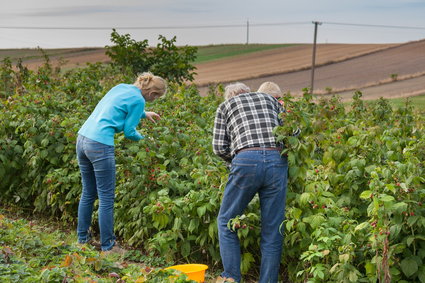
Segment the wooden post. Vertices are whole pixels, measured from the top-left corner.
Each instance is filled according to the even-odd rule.
[[[315,65],[316,49],[317,33],[317,29],[318,25],[320,25],[323,23],[316,21],[311,22],[315,25],[314,35],[313,52],[312,59],[311,76],[310,93],[313,94],[314,88],[314,77]]]
[[[246,32],[247,30],[246,35],[246,45],[250,44],[249,43],[249,20],[247,20],[247,25]]]

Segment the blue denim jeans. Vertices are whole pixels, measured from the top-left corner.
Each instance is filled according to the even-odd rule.
[[[231,218],[241,215],[256,193],[259,194],[261,213],[261,250],[260,283],[266,282],[270,283],[278,281],[278,277],[283,243],[283,233],[280,228],[285,216],[285,209],[288,165],[286,157],[282,157],[279,151],[254,150],[250,151],[244,151],[236,155],[232,161],[229,177],[224,193],[218,217],[218,229],[220,250],[224,271],[221,276],[235,279],[238,283],[241,279],[240,265],[241,261],[240,245],[237,233],[228,229],[227,224]]]
[[[91,236],[89,230],[91,225],[94,202],[98,197],[99,201],[98,216],[100,232],[101,249],[104,251],[111,250],[115,243],[114,228],[114,217],[115,179],[115,164],[114,147],[100,143],[79,135],[77,139],[76,151],[82,179],[82,195],[79,203],[78,212],[78,221],[77,234],[79,243],[85,243],[89,241]]]

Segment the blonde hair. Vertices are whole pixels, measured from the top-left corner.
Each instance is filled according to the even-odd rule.
[[[278,98],[282,97],[282,93],[280,88],[276,83],[272,82],[264,82],[259,88],[257,92],[268,94],[276,98]]]
[[[250,92],[250,88],[244,84],[239,82],[231,84],[230,84],[225,87],[224,97],[226,100],[243,93],[246,93]]]
[[[162,78],[158,76],[154,75],[150,72],[144,72],[138,76],[134,84],[137,87],[142,90],[143,95],[145,91],[148,94],[153,93],[157,93],[157,95],[155,95],[157,98],[164,95],[166,93],[167,89],[167,85],[166,81]]]

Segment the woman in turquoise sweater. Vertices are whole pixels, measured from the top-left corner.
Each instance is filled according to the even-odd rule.
[[[134,84],[120,84],[112,88],[101,100],[80,129],[78,135],[76,151],[82,179],[82,194],[78,209],[78,221],[77,234],[79,243],[87,243],[92,239],[89,230],[92,218],[94,200],[99,199],[99,208],[98,213],[100,233],[101,251],[107,251],[112,250],[116,244],[114,233],[114,218],[113,214],[115,191],[115,170],[114,137],[115,133],[123,132],[126,138],[137,141],[144,137],[135,129],[142,118],[147,118],[153,122],[161,117],[154,112],[145,112],[145,101],[152,101],[165,94],[167,86],[165,80],[150,73],[142,73],[136,80]]]

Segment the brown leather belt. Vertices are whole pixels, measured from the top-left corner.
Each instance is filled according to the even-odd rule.
[[[256,151],[261,150],[268,150],[281,151],[282,149],[278,147],[250,147],[246,148],[243,148],[237,151],[236,150],[236,154],[237,154],[244,151],[252,150]]]

